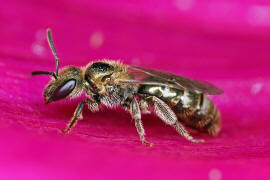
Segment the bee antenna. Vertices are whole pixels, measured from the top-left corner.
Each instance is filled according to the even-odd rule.
[[[31,73],[30,76],[41,75],[50,75],[54,77],[56,79],[57,79],[57,75],[53,72],[43,71],[35,71]]]
[[[50,47],[55,58],[56,62],[56,72],[53,74],[57,77],[58,75],[58,70],[59,62],[59,58],[58,56],[53,42],[51,30],[48,28],[47,31],[47,39]]]

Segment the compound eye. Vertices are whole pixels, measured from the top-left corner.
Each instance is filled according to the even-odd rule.
[[[76,80],[74,79],[72,79],[67,81],[62,85],[60,86],[56,89],[55,90],[52,95],[51,98],[54,101],[65,98],[66,97],[72,92],[76,85]]]

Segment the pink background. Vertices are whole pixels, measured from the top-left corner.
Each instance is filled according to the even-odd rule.
[[[269,179],[270,151],[270,99],[270,2],[265,0],[223,0],[219,1],[195,0],[124,1],[120,0],[111,1],[61,0],[56,1],[40,0],[3,0],[0,7],[0,75],[1,79],[0,90],[0,179],[145,179],[208,179],[212,180],[229,179]],[[51,28],[58,53],[60,57],[60,66],[71,65],[85,66],[90,60],[103,58],[120,59],[125,63],[163,70],[210,82],[224,90],[225,94],[212,98],[220,109],[223,117],[223,129],[217,138],[210,137],[205,134],[193,133],[194,137],[206,139],[206,144],[191,144],[178,135],[173,129],[165,125],[154,115],[144,115],[143,119],[147,135],[146,139],[155,144],[152,148],[141,145],[135,128],[128,113],[122,110],[107,110],[94,114],[84,108],[84,120],[79,122],[70,135],[66,136],[57,133],[58,128],[64,128],[80,100],[61,101],[44,106],[42,90],[50,78],[46,76],[29,77],[29,73],[34,70],[54,70],[54,60],[45,38],[45,28]]]

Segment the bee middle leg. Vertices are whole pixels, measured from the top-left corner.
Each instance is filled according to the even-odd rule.
[[[167,124],[175,128],[177,132],[181,135],[186,139],[190,141],[195,143],[204,142],[204,140],[202,140],[194,139],[188,132],[185,128],[178,120],[176,115],[167,104],[160,99],[154,96],[152,96],[147,98],[147,100],[151,102],[148,103],[150,103],[154,106],[154,110],[158,117],[162,120]]]
[[[89,109],[92,111],[98,111],[98,103],[95,102],[89,99],[85,99],[81,101],[78,105],[71,120],[69,122],[66,128],[67,129],[61,130],[60,131],[60,132],[65,134],[69,133],[76,124],[77,124],[78,120],[82,119],[83,118],[82,113],[85,102],[87,104]]]
[[[132,118],[134,119],[136,128],[138,133],[140,137],[141,142],[145,145],[147,145],[152,146],[153,144],[154,143],[147,142],[145,139],[145,133],[141,119],[141,113],[139,105],[136,99],[134,97],[131,101],[131,102],[129,106],[131,107],[129,107]]]

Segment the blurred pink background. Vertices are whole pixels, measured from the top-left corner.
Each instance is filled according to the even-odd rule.
[[[3,0],[0,7],[0,75],[1,79],[0,90],[0,179],[7,179],[208,179],[212,180],[231,179],[269,179],[270,151],[270,113],[269,109],[270,81],[270,2],[265,0],[223,0],[219,1],[193,0],[126,1],[120,0],[80,1],[16,0]],[[34,70],[45,70],[54,71],[54,59],[47,44],[45,31],[49,26],[52,30],[53,36],[60,59],[60,67],[71,65],[83,66],[93,59],[120,59],[125,63],[172,72],[197,79],[211,82],[225,91],[223,95],[211,97],[221,110],[223,121],[223,128],[219,136],[214,138],[204,134],[194,133],[194,137],[206,139],[205,144],[191,144],[178,135],[173,129],[163,124],[157,117],[150,115],[143,116],[147,139],[155,145],[151,148],[142,146],[133,123],[128,113],[122,110],[106,110],[94,114],[84,108],[84,119],[78,123],[70,135],[64,136],[56,132],[60,128],[64,128],[80,100],[62,101],[45,105],[42,95],[43,89],[50,77],[45,76],[30,77],[29,73]]]

